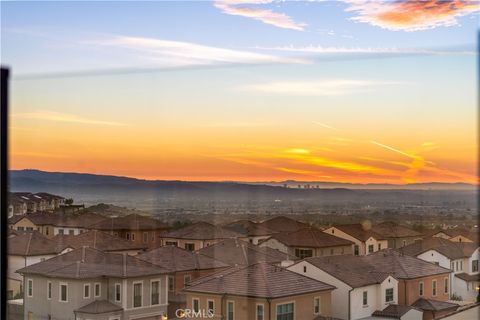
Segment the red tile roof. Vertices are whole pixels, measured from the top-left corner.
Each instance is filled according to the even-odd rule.
[[[54,255],[59,253],[68,246],[67,245],[59,246],[56,242],[49,239],[37,231],[20,233],[16,236],[9,238],[7,242],[8,250],[7,250],[9,255],[29,256],[48,255]]]
[[[353,245],[353,242],[334,236],[333,236],[315,228],[309,227],[311,228],[301,229],[295,232],[285,233],[278,233],[273,235],[268,239],[275,239],[280,242],[290,247],[297,247],[320,248],[340,246],[346,246]]]
[[[104,220],[100,222],[92,224],[89,227],[93,229],[108,231],[119,230],[166,230],[168,227],[168,225],[154,218],[134,213],[126,216],[120,217],[111,217]]]
[[[84,246],[87,246],[92,248],[110,252],[116,251],[143,250],[147,249],[147,245],[138,244],[132,241],[127,240],[96,230],[90,230],[92,231],[85,232],[78,235],[57,235],[52,240],[56,241],[60,245],[67,245],[76,248],[80,248]]]
[[[278,216],[262,222],[261,221],[260,225],[276,232],[294,232],[306,228],[310,227],[310,225],[290,218],[283,216]]]
[[[192,224],[173,231],[171,231],[161,236],[163,238],[185,239],[196,240],[207,240],[220,239],[239,238],[244,237],[244,235],[228,229],[205,222],[197,222]]]

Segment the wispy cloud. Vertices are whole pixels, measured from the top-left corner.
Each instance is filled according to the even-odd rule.
[[[476,54],[476,50],[449,50],[414,48],[399,48],[393,47],[389,48],[381,47],[327,47],[318,45],[298,46],[289,45],[291,46],[261,47],[254,47],[254,49],[270,51],[278,51],[296,53],[321,54],[369,54],[392,55],[398,55],[402,54],[409,55],[449,55],[453,54],[460,55],[472,55]]]
[[[430,29],[442,26],[446,27],[458,25],[458,18],[467,15],[475,13],[480,10],[480,0],[405,0],[401,1],[373,0],[343,0],[349,4],[347,11],[353,12],[357,15],[351,18],[354,21],[366,23],[383,28],[396,31],[400,30],[407,31],[414,31]]]
[[[332,96],[357,93],[360,92],[370,91],[380,86],[398,84],[398,82],[385,82],[362,80],[313,80],[309,81],[276,81],[264,83],[253,84],[242,87],[241,89],[246,90],[263,93],[275,94],[292,95],[315,96]]]
[[[50,111],[38,111],[34,112],[31,112],[14,114],[13,116],[17,118],[31,119],[52,121],[61,122],[75,123],[82,124],[99,125],[110,126],[125,126],[125,124],[117,122],[99,120],[87,118],[72,114],[61,113]]]
[[[116,47],[122,49],[131,51],[141,55],[144,59],[156,64],[175,67],[176,66],[202,65],[225,64],[252,64],[275,63],[307,63],[308,61],[304,59],[300,59],[284,57],[279,57],[271,55],[216,47],[208,46],[194,43],[143,37],[121,36],[105,36],[95,40],[86,41],[87,44],[108,47]]]
[[[269,4],[275,1],[272,0],[217,0],[214,4],[216,7],[226,14],[240,16],[257,20],[270,25],[281,28],[303,31],[306,24],[304,23],[294,21],[291,17],[283,13],[276,12],[269,9],[259,8],[254,6]]]
[[[338,129],[327,124],[320,122],[316,121],[312,121],[312,123],[325,128],[332,130],[338,131]]]

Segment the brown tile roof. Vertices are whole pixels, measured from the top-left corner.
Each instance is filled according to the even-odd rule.
[[[348,224],[344,225],[336,225],[332,226],[340,230],[361,241],[365,241],[372,237],[378,240],[383,240],[386,238],[385,237],[377,233],[367,226],[365,226],[361,224]]]
[[[44,192],[38,192],[40,193],[35,193],[36,196],[38,196],[43,199],[48,200],[60,200],[65,199],[64,197],[48,193]]]
[[[390,304],[384,309],[373,312],[372,316],[381,317],[385,317],[397,319],[401,319],[401,317],[411,310],[416,308],[409,306],[394,304]]]
[[[457,304],[444,301],[440,301],[428,299],[421,298],[412,304],[412,306],[425,311],[439,311],[451,309],[455,309],[455,310],[460,306]]]
[[[105,219],[105,217],[92,213],[87,212],[83,213],[82,212],[73,214],[66,214],[59,212],[50,213],[42,212],[38,212],[30,214],[23,216],[15,216],[11,218],[8,223],[11,224],[15,224],[23,218],[30,220],[34,224],[39,226],[46,225],[51,225],[61,227],[86,228],[93,223],[96,223]]]
[[[92,231],[85,232],[78,235],[57,235],[52,240],[56,241],[60,245],[68,245],[74,248],[79,248],[86,246],[100,250],[109,252],[116,251],[139,250],[143,250],[147,249],[147,245],[138,244],[134,242],[96,230],[90,230]]]
[[[225,225],[224,227],[245,236],[267,236],[276,233],[276,231],[271,230],[260,224],[247,220],[238,220]]]
[[[334,289],[335,287],[327,284],[304,276],[286,269],[266,263],[259,263],[245,267],[234,267],[193,281],[189,287],[183,290],[187,292],[198,292],[216,294],[230,294],[240,296],[250,297],[269,298],[273,299],[282,297],[293,296]]]
[[[315,228],[309,227],[311,228],[302,229],[295,232],[287,233],[278,233],[271,236],[270,238],[275,239],[280,242],[290,247],[300,247],[319,248],[339,246],[348,246],[353,244],[353,242],[334,236],[333,236]]]
[[[458,278],[467,282],[480,281],[480,274],[475,274],[471,275],[466,273],[459,273],[454,275],[456,276],[454,277],[458,277]]]
[[[290,255],[268,247],[260,247],[251,243],[237,239],[227,239],[213,245],[198,250],[199,253],[219,260],[231,266],[242,265],[248,265],[255,264],[260,262],[279,263],[286,260],[297,260],[298,258],[290,256]]]
[[[8,219],[7,223],[10,224],[15,224],[23,218],[27,216],[25,215],[13,215],[12,217],[8,218]]]
[[[279,232],[294,232],[306,228],[310,227],[310,225],[290,218],[283,216],[278,216],[262,222],[261,221],[260,225],[274,231]]]
[[[109,313],[123,310],[123,308],[106,300],[96,300],[78,309],[74,310],[75,313],[90,314],[98,314]]]
[[[9,255],[29,256],[46,255],[54,255],[59,253],[68,246],[59,247],[56,242],[49,239],[37,231],[32,232],[18,233],[18,235],[13,237],[9,238],[7,242],[8,250]]]
[[[383,237],[387,239],[391,238],[395,238],[418,237],[422,237],[422,234],[410,228],[401,225],[394,222],[382,222],[384,223],[377,224],[372,227],[373,231],[379,234]]]
[[[235,238],[244,237],[243,235],[228,229],[213,225],[209,223],[205,222],[197,222],[192,224],[173,231],[171,231],[161,236],[163,238],[189,239],[196,240],[226,239]]]
[[[80,279],[85,279],[103,277],[112,277],[125,278],[164,274],[169,272],[168,270],[126,254],[112,253],[105,252],[88,247],[82,247],[41,262],[28,266],[16,271],[22,274],[36,274],[48,277]]]
[[[398,251],[407,255],[416,256],[429,250],[434,250],[440,253],[448,258],[453,260],[471,256],[475,250],[479,247],[478,244],[473,243],[457,242],[450,241],[450,240],[438,237],[430,237],[432,238],[427,238],[398,249]]]
[[[167,269],[171,272],[174,272],[190,270],[200,270],[229,267],[229,265],[197,252],[193,252],[174,246],[163,246],[138,255],[136,257]]]
[[[359,287],[371,284],[381,283],[389,275],[397,279],[414,279],[439,274],[451,273],[450,270],[411,256],[403,255],[393,250],[387,249],[365,256],[360,256],[342,255],[323,257],[315,257],[304,259],[308,262],[316,266],[352,287]]]
[[[90,225],[90,228],[100,230],[110,231],[115,230],[163,230],[168,228],[168,225],[154,218],[146,216],[140,215],[136,213],[121,217],[114,217],[108,218],[100,222]]]

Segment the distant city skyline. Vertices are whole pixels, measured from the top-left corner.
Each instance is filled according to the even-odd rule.
[[[285,180],[366,183],[477,182],[477,41],[479,1],[458,0],[444,1],[308,1],[221,0],[194,2],[2,2],[2,64],[12,67],[10,137],[10,169],[34,168],[42,170],[116,175],[149,179],[188,180],[281,181]]]

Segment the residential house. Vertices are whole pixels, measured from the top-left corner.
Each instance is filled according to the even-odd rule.
[[[186,305],[185,294],[181,291],[188,286],[190,282],[202,277],[224,269],[230,266],[217,260],[199,253],[180,248],[176,246],[170,245],[157,248],[141,254],[136,257],[168,270],[168,281],[169,301],[168,314],[169,318],[175,318],[175,311],[178,309],[185,309]]]
[[[371,264],[360,257],[351,255],[347,256],[315,257],[307,258],[288,267],[289,270],[329,284],[336,287],[332,292],[332,316],[341,319],[360,319],[369,316],[377,310],[383,310],[391,304],[398,304],[398,280],[393,277],[392,273],[384,272],[379,272],[372,267]]]
[[[64,205],[65,205],[65,198],[60,196],[44,192],[39,192],[41,193],[35,193],[35,196],[40,197],[40,198],[45,200],[46,202],[46,210],[53,211],[59,208]]]
[[[457,304],[445,301],[440,301],[429,299],[419,298],[412,306],[423,311],[423,320],[427,320],[438,319],[454,312],[458,309],[459,305]],[[462,318],[457,318],[460,319]]]
[[[247,239],[247,237],[229,229],[218,226],[205,222],[197,222],[190,225],[166,233],[161,236],[161,241],[162,245],[173,245],[192,251],[204,248],[212,245],[225,239],[239,238],[243,239]]]
[[[450,229],[437,230],[429,234],[429,236],[442,238],[447,239],[451,241],[458,242],[472,242],[479,243],[478,228],[473,230],[464,228],[452,228]]]
[[[120,217],[112,217],[91,225],[88,227],[91,229],[104,231],[110,234],[136,243],[140,245],[146,245],[150,248],[161,246],[161,241],[159,237],[168,229],[168,225],[156,219],[151,217],[134,213]]]
[[[388,248],[398,248],[403,247],[423,238],[422,234],[408,227],[399,224],[394,222],[384,222],[379,224],[374,225],[372,229],[384,239],[388,240]]]
[[[260,262],[267,262],[267,263],[280,265],[283,263],[297,260],[296,257],[272,248],[266,247],[260,247],[249,242],[238,239],[227,239],[212,245],[198,250],[199,253],[223,262],[231,266],[245,266],[259,263]]]
[[[276,216],[276,217],[263,221],[259,225],[275,232],[295,232],[302,229],[309,228],[310,226],[309,224],[298,221],[284,216]]]
[[[22,199],[18,196],[13,193],[8,193],[8,218],[10,218],[14,216],[15,215],[24,215],[27,213],[28,209],[26,200]]]
[[[27,212],[25,213],[32,213],[45,211],[47,207],[47,201],[41,197],[29,192],[13,192],[9,194],[10,198],[14,199],[14,198],[25,203],[27,207]]]
[[[147,245],[143,244],[138,244],[135,242],[129,241],[125,239],[117,237],[101,231],[95,230],[91,230],[75,235],[57,235],[52,239],[62,246],[66,245],[76,249],[86,246],[106,252],[117,253],[126,253],[130,255],[136,255],[147,250]]]
[[[265,227],[255,222],[248,220],[238,220],[225,225],[224,224],[224,228],[229,229],[240,234],[245,238],[247,238],[250,243],[257,245],[261,241],[267,239],[276,232]]]
[[[371,317],[362,318],[362,320],[391,320],[395,319],[402,320],[423,320],[423,311],[419,309],[409,306],[394,304],[389,304],[386,308],[382,310],[378,310],[373,313]]]
[[[442,267],[451,269],[450,281],[451,285],[450,290],[452,297],[467,301],[476,301],[478,293],[478,283],[480,251],[479,245],[472,242],[454,242],[441,237],[431,237],[402,248],[399,251],[405,254],[416,257],[420,259],[434,263]]]
[[[332,294],[332,298],[335,302],[332,307],[332,315],[343,319],[359,319],[370,315],[376,310],[382,310],[390,304],[411,305],[420,298],[431,299],[445,301],[449,299],[449,278],[450,270],[411,256],[405,255],[390,249],[385,249],[379,252],[364,256],[356,256],[342,255],[326,257],[317,257],[309,258],[292,265],[288,269],[332,285],[336,287]]]
[[[234,267],[193,281],[189,287],[185,289],[187,302],[186,312],[198,312],[207,316],[212,315],[209,319],[221,320],[263,320],[267,319],[278,320],[291,319],[306,320],[313,319],[318,316],[331,316],[331,292],[335,287],[288,270],[284,268],[263,262],[254,265]]]
[[[17,271],[24,276],[24,319],[55,319],[76,320],[93,319],[97,320],[154,319],[161,319],[166,315],[168,302],[167,277],[167,271],[160,267],[126,254],[110,253],[87,247],[83,247],[19,270]]]
[[[345,225],[336,225],[328,228],[324,230],[325,233],[344,239],[354,242],[353,251],[353,255],[365,255],[373,253],[388,247],[388,240],[383,236],[379,234],[372,230],[371,226],[367,224],[349,224]]]
[[[353,247],[354,243],[352,241],[330,235],[315,228],[312,227],[292,232],[277,233],[258,244],[262,247],[269,247],[291,255],[293,255],[301,259],[308,257],[327,256],[332,255],[349,254],[353,254]]]
[[[30,232],[17,233],[8,238],[7,245],[8,262],[7,279],[7,296],[10,298],[16,297],[23,292],[23,281],[22,276],[15,272],[17,269],[27,266],[46,260],[68,250],[69,246],[59,246],[56,242],[49,239],[37,231]]]
[[[8,220],[9,228],[19,231],[38,231],[46,236],[51,238],[58,234],[77,235],[90,229],[90,224],[102,221],[107,218],[90,212],[74,214],[63,214],[60,212],[49,213],[41,212],[34,213],[23,216],[14,216]]]

